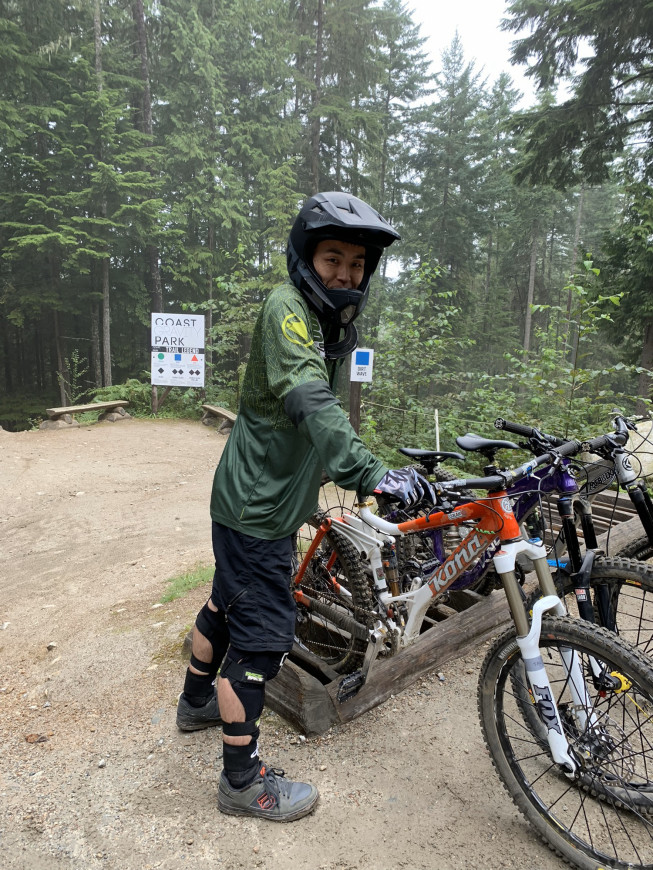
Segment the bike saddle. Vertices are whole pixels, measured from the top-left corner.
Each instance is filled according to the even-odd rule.
[[[476,451],[484,453],[488,452],[494,452],[502,448],[513,449],[520,449],[516,443],[505,440],[497,440],[484,438],[472,433],[467,433],[466,435],[457,437],[456,442],[458,446],[467,451]]]
[[[461,453],[455,452],[438,451],[403,447],[398,448],[399,452],[415,460],[430,462],[437,464],[441,462],[445,459],[454,459],[463,461],[465,457]]]

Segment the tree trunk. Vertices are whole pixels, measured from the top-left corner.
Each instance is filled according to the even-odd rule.
[[[649,320],[644,323],[643,334],[643,344],[640,365],[648,371],[653,370],[653,320]],[[643,372],[639,375],[638,388],[638,399],[636,407],[636,413],[643,414],[647,412],[645,400],[650,399],[653,385],[650,377],[647,373]]]
[[[105,247],[106,257],[102,258],[101,265],[102,321],[102,340],[103,386],[112,386],[110,327],[110,293],[109,270],[109,257]],[[101,0],[95,0],[94,9],[95,68],[97,91],[101,94],[103,89],[102,68]],[[106,220],[107,214],[107,203],[103,197],[100,207],[101,217]],[[100,142],[99,151],[99,158],[102,159],[102,142]]]
[[[110,327],[110,294],[109,271],[109,260],[106,256],[101,262],[102,282],[102,350],[103,386],[112,386],[112,381],[111,348]],[[103,216],[106,216],[106,204],[103,204]]]
[[[141,128],[143,133],[151,139],[153,132],[151,91],[149,75],[149,68],[143,0],[133,0],[132,7],[132,14],[135,24],[140,63],[140,77],[143,84],[141,106]],[[154,313],[163,311],[162,287],[160,271],[158,246],[149,243],[146,247],[146,259],[148,271],[149,287],[152,309]],[[145,167],[152,174],[152,167]]]
[[[57,359],[57,367],[61,406],[66,406],[70,404],[68,389],[69,374],[65,362],[65,356],[63,352],[59,324],[58,310],[53,309],[53,325],[55,342]]]
[[[384,129],[384,134],[381,155],[381,159],[379,183],[379,210],[383,215],[385,204],[385,194],[387,166],[389,157],[389,137],[390,119],[391,97],[390,82],[385,90],[384,113],[385,120]],[[388,62],[389,67],[392,62],[392,51]]]
[[[572,252],[571,267],[571,274],[575,272],[578,253],[578,247],[580,239],[580,233],[582,218],[582,214],[584,199],[584,187],[581,187],[579,196],[575,223],[574,238],[574,244]],[[570,280],[570,285],[567,299],[566,322],[566,331],[565,340],[567,348],[571,348],[573,344],[572,332],[571,315],[573,300],[573,291],[571,286],[574,282]]]
[[[5,379],[5,385],[6,393],[8,394],[13,392],[13,383],[11,361],[12,356],[9,344],[9,335],[8,324],[6,318],[0,314],[0,323],[2,324],[3,346],[3,356]]]
[[[317,193],[320,189],[320,160],[321,126],[320,110],[321,98],[323,51],[323,0],[318,0],[317,17],[315,77],[313,92],[312,107],[311,160],[311,174],[312,192]]]
[[[536,268],[538,238],[537,227],[534,223],[532,235],[529,274],[528,292],[526,303],[524,336],[523,347],[527,354],[530,352],[532,315],[531,306],[533,305]]]
[[[491,230],[488,236],[485,281],[485,285],[484,290],[487,303],[490,297],[491,267],[493,242],[493,234]]]
[[[96,388],[102,386],[102,373],[99,322],[99,307],[97,301],[93,301],[91,305],[90,315],[91,327],[91,369],[93,381]]]
[[[102,93],[103,88],[102,75],[102,50],[101,27],[101,0],[95,0],[94,7],[94,36],[95,58],[95,63],[96,81],[98,93]]]

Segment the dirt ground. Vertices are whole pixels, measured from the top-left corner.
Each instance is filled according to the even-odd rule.
[[[532,833],[499,783],[483,744],[476,709],[476,681],[483,648],[443,667],[444,682],[433,673],[377,709],[318,738],[305,739],[274,713],[264,713],[261,743],[263,758],[292,777],[316,782],[321,796],[315,814],[286,826],[220,815],[216,805],[221,746],[219,732],[182,733],[175,728],[175,708],[186,667],[181,644],[209,590],[202,587],[169,604],[160,604],[168,579],[211,559],[208,502],[213,471],[226,437],[197,422],[127,420],[66,430],[0,434],[0,478],[4,506],[0,515],[0,866],[6,870],[187,868],[263,868],[267,870],[354,870],[510,868],[545,870],[563,865]]]

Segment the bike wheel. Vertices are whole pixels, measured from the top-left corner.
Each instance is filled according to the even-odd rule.
[[[615,555],[617,557],[634,559],[646,562],[653,559],[653,546],[650,542],[647,536],[644,535],[621,548]]]
[[[358,555],[349,541],[332,527],[325,537],[321,548],[315,553],[298,587],[309,606],[298,602],[295,627],[296,641],[339,673],[347,674],[360,667],[370,638],[366,629],[373,606],[372,595]],[[317,529],[325,517],[323,513],[317,513],[309,521],[310,526]]]
[[[570,618],[544,616],[539,648],[578,771],[571,780],[551,757],[549,747],[533,729],[514,690],[515,683],[523,683],[523,664],[514,626],[496,640],[482,664],[478,692],[478,706],[484,738],[496,770],[512,799],[546,844],[568,862],[583,869],[653,867],[653,669],[646,657],[603,628]],[[602,683],[597,690],[591,678],[585,680],[593,722],[583,727],[570,694],[570,676],[562,657],[572,654],[580,664],[584,675],[590,674],[590,657],[599,662],[605,674],[619,674],[622,679],[620,691],[607,691]],[[541,713],[545,705],[537,706],[531,701],[542,734],[547,733]]]

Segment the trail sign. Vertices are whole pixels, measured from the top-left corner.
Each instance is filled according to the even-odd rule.
[[[151,313],[151,384],[161,386],[204,387],[205,377],[205,350],[204,315],[167,313]]]
[[[367,348],[356,348],[351,356],[350,382],[371,382],[373,366],[374,350]]]

